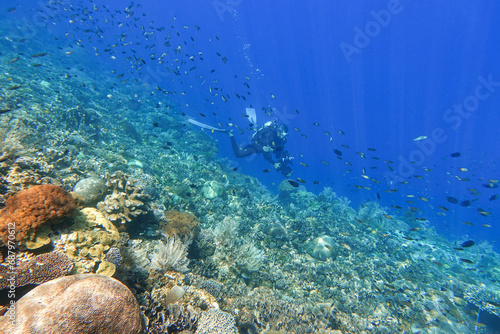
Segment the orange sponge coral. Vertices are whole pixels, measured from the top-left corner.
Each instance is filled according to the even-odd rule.
[[[58,223],[60,220],[75,213],[76,205],[71,195],[61,187],[53,185],[39,185],[20,191],[6,201],[6,207],[0,211],[0,238],[6,244],[13,229],[15,232],[15,240],[19,242],[25,242],[32,231],[33,233],[46,223]]]

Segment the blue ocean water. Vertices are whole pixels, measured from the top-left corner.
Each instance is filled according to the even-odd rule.
[[[193,87],[188,98],[193,104],[192,95],[200,98],[185,111],[202,122],[227,124],[227,118],[244,129],[248,122],[241,116],[250,105],[256,109],[259,124],[276,119],[287,124],[290,131],[287,147],[295,158],[293,176],[305,180],[308,191],[318,192],[325,186],[350,199],[356,206],[367,200],[379,201],[382,206],[419,207],[418,216],[428,219],[431,225],[451,239],[465,236],[488,240],[496,245],[498,230],[495,222],[499,212],[498,201],[492,198],[499,190],[484,187],[498,178],[498,116],[500,79],[498,22],[494,20],[500,9],[500,5],[492,1],[473,3],[463,1],[441,4],[428,1],[374,1],[324,3],[244,1],[215,1],[202,4],[193,1],[165,6],[153,3],[144,5],[143,9],[160,18],[176,17],[177,23],[201,26],[195,47],[228,56],[226,64],[217,59],[198,65],[200,74],[216,68],[213,77],[219,80],[221,89],[232,97],[226,104],[221,99],[212,105],[201,102],[209,95],[207,82],[193,76]],[[235,161],[243,172],[257,177],[271,188],[281,180],[280,174],[262,172],[268,165],[260,156]],[[217,133],[213,135],[220,141],[220,157],[233,157],[226,135]],[[251,135],[247,132],[235,136],[243,143],[248,142]],[[199,110],[217,113],[205,119],[196,115]],[[234,92],[244,95],[249,91],[246,102],[234,97]],[[341,161],[332,149],[339,149],[343,153]],[[447,202],[447,196],[457,198],[458,204]],[[270,117],[261,108],[275,109]],[[465,201],[473,201],[468,207],[459,204]],[[362,178],[363,168],[370,179]],[[250,90],[243,86],[245,80],[250,84]],[[412,140],[426,135],[423,141]],[[356,189],[355,184],[369,189]],[[451,157],[458,151],[461,157]],[[450,210],[444,212],[438,205]]]
[[[419,208],[414,211],[451,240],[464,237],[487,240],[495,245],[498,238],[496,222],[499,212],[496,187],[498,177],[498,117],[500,78],[498,22],[495,18],[500,9],[500,5],[493,1],[474,3],[464,1],[442,4],[426,1],[359,1],[355,6],[347,1],[313,4],[294,1],[214,1],[209,2],[188,1],[167,3],[154,1],[125,4],[119,1],[66,4],[59,2],[6,5],[2,15],[28,15],[19,22],[22,33],[41,25],[54,37],[67,40],[69,51],[76,44],[85,51],[79,61],[99,62],[126,79],[145,82],[171,93],[167,96],[188,116],[213,126],[232,124],[246,130],[234,134],[242,145],[250,142],[252,131],[244,114],[247,107],[256,108],[258,126],[269,120],[285,123],[289,128],[287,148],[294,158],[293,177],[303,179],[308,190],[317,193],[328,186],[340,195],[348,197],[355,207],[367,201],[377,201],[384,207]],[[219,157],[228,157],[242,172],[257,177],[272,190],[284,177],[274,172],[262,173],[271,166],[259,156],[235,159],[226,134],[214,132],[213,136],[219,143]],[[165,62],[157,61],[170,45],[178,46],[179,59],[168,55]],[[184,65],[180,59],[184,55],[192,55],[192,64]],[[93,22],[77,19],[92,11]],[[456,198],[459,203],[449,203],[448,197]],[[391,208],[396,216],[401,209]],[[413,140],[423,136],[428,138],[420,141]]]

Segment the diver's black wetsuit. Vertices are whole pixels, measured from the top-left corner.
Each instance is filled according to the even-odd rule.
[[[236,157],[239,158],[245,157],[257,153],[262,153],[265,159],[274,166],[279,162],[279,167],[274,169],[281,171],[283,175],[287,176],[291,174],[292,169],[286,164],[290,162],[288,156],[288,152],[284,151],[284,145],[286,142],[286,138],[280,138],[277,133],[277,129],[270,127],[265,127],[258,130],[252,137],[252,143],[241,149],[232,135],[230,137],[233,151]],[[273,152],[278,160],[277,162],[273,161]]]

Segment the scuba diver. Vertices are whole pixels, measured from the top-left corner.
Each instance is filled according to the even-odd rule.
[[[289,177],[293,172],[291,168],[288,164],[291,164],[293,159],[290,155],[288,151],[284,150],[284,146],[286,142],[286,137],[288,133],[288,127],[284,124],[280,124],[275,121],[267,122],[253,134],[251,143],[242,148],[239,147],[231,130],[225,132],[229,134],[234,154],[238,158],[246,157],[260,152],[266,160],[273,165],[274,169],[278,172],[281,172],[284,176]],[[273,160],[273,153],[276,157],[276,161]]]
[[[284,150],[288,129],[286,125],[271,121],[267,122],[253,134],[251,143],[242,148],[239,147],[234,137],[233,131],[221,128],[218,128],[202,123],[191,118],[186,119],[190,123],[213,132],[220,132],[227,133],[230,138],[233,151],[237,158],[247,157],[253,154],[257,154],[262,153],[264,158],[271,163],[276,171],[282,173],[285,177],[289,177],[293,172],[289,164],[292,164],[293,159],[290,155],[288,151]],[[255,109],[251,108],[246,108],[246,114],[250,122],[251,128],[255,127],[257,123]],[[277,160],[273,161],[273,155],[275,155]]]

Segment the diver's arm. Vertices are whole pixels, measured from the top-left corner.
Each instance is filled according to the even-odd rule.
[[[230,137],[232,148],[234,153],[237,158],[240,158],[248,156],[257,152],[251,143],[250,145],[249,145],[242,149],[239,147],[235,139],[234,140],[234,136],[230,135]]]
[[[269,162],[270,164],[274,165],[275,163],[272,158],[272,154],[273,152],[271,151],[269,152],[263,152],[263,156],[265,160]]]

